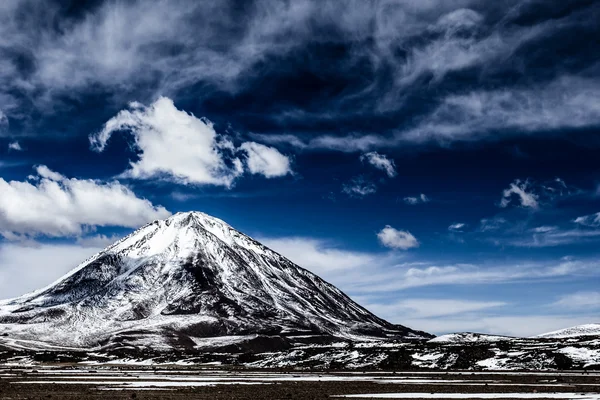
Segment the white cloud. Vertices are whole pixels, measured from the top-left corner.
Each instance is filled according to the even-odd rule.
[[[137,227],[155,219],[164,218],[171,214],[162,206],[154,206],[150,201],[137,197],[131,190],[117,182],[102,183],[97,181],[72,178],[67,178],[43,166],[38,166],[36,170],[37,174],[29,181],[6,181],[0,178],[0,234],[7,237],[46,235],[51,236],[80,236],[88,227],[107,226]]]
[[[119,131],[129,131],[134,137],[134,146],[139,152],[137,161],[130,162],[130,169],[124,172],[122,176],[137,179],[165,178],[183,184],[205,184],[231,187],[236,179],[244,172],[243,162],[235,154],[240,151],[245,152],[248,170],[254,174],[260,174],[268,178],[283,176],[291,172],[289,158],[279,153],[276,149],[253,142],[244,142],[239,149],[227,138],[217,133],[209,120],[200,118],[176,108],[172,100],[165,97],[161,97],[148,107],[137,103],[130,103],[130,110],[123,110],[106,122],[102,130],[89,137],[92,149],[102,152],[113,134]]]
[[[19,151],[23,151],[23,149],[17,140],[13,142],[9,143],[8,148],[10,150]]]
[[[430,201],[430,200],[425,194],[421,194],[418,196],[414,196],[404,197],[403,201],[407,204],[412,205],[416,205],[422,203],[426,203]]]
[[[217,134],[210,121],[197,118],[193,115],[176,108],[171,99],[162,97],[147,107],[133,102],[129,110],[123,110],[108,121],[100,132],[90,136],[91,147],[98,151],[103,151],[109,139],[115,132],[127,130],[131,132],[135,139],[134,147],[139,151],[139,160],[130,163],[131,168],[125,172],[124,176],[141,179],[166,176],[180,183],[207,184],[231,186],[235,178],[242,174],[242,164],[239,158],[232,158],[230,165],[226,161],[223,153],[231,150],[233,144]]]
[[[500,207],[505,208],[511,203],[513,199],[513,195],[516,195],[519,201],[521,206],[527,208],[537,209],[539,206],[538,200],[539,196],[534,193],[530,190],[530,185],[528,181],[516,180],[510,184],[509,188],[503,191],[503,196],[500,202]]]
[[[593,227],[600,227],[600,212],[594,214],[583,216],[577,217],[573,222],[584,226]]]
[[[582,291],[562,296],[555,302],[551,304],[552,307],[557,307],[571,309],[580,311],[585,310],[600,309],[600,292],[596,291]]]
[[[374,194],[377,190],[376,185],[368,181],[363,176],[359,176],[354,178],[348,183],[344,184],[342,188],[342,192],[350,196],[355,197],[363,197],[367,195]]]
[[[385,155],[374,152],[370,152],[363,154],[360,158],[362,162],[366,161],[374,167],[383,171],[391,178],[395,177],[397,174],[395,164],[393,160],[388,159]]]
[[[382,245],[389,248],[407,250],[407,249],[419,247],[420,243],[418,241],[410,232],[398,230],[388,225],[377,234],[377,237]]]
[[[466,225],[465,223],[453,223],[455,224],[451,224],[448,228],[449,231],[458,232],[462,232],[462,229],[467,226]]]
[[[91,256],[102,249],[98,247],[88,247],[72,244],[45,244],[35,243],[27,248],[18,243],[2,243],[0,247],[0,299],[15,297],[43,287],[50,284]]]
[[[245,142],[240,147],[240,149],[246,152],[247,156],[246,162],[249,170],[252,174],[261,174],[267,178],[280,177],[292,173],[290,165],[290,161],[288,157],[280,153],[277,149],[253,142]]]

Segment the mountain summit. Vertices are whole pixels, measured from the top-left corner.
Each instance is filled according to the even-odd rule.
[[[166,220],[158,220],[146,225],[92,257],[50,286],[18,298],[0,302],[0,333],[13,343],[25,346],[89,348],[114,347],[191,348],[235,342],[236,338],[265,337],[287,340],[291,338],[334,338],[354,340],[424,338],[430,335],[382,320],[360,306],[335,287],[235,229],[221,220],[199,212],[177,213]]]

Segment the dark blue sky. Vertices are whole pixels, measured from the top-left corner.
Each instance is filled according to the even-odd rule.
[[[526,335],[597,320],[600,309],[599,273],[600,211],[600,3],[592,1],[471,1],[467,0],[311,1],[137,1],[10,1],[0,7],[0,297],[16,296],[52,281],[94,252],[146,222],[178,211],[199,210],[220,218],[326,278],[385,319],[437,333],[466,330]]]

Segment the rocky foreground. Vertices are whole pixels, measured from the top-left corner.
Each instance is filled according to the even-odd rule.
[[[84,351],[19,349],[5,346],[0,347],[0,363],[9,364],[66,363],[137,365],[216,365],[268,369],[307,369],[394,370],[521,370],[600,370],[600,339],[597,335],[553,338],[516,338],[470,334],[456,334],[429,340],[415,340],[411,342],[367,342],[337,341],[321,344],[293,342],[284,338],[253,336],[233,341],[229,345],[207,346],[200,349],[181,350],[164,352],[151,349],[125,348],[102,350],[95,352]]]

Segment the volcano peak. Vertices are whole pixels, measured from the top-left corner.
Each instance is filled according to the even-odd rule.
[[[189,344],[200,337],[213,336],[307,334],[362,340],[430,336],[383,320],[361,307],[332,285],[240,232],[221,220],[200,212],[184,212],[150,223],[105,249],[47,288],[0,305],[0,331],[27,340],[43,338],[45,342],[67,344],[72,347],[86,347],[118,342],[123,335],[142,332],[163,346],[180,347],[180,339]],[[179,338],[173,343],[173,335]]]

